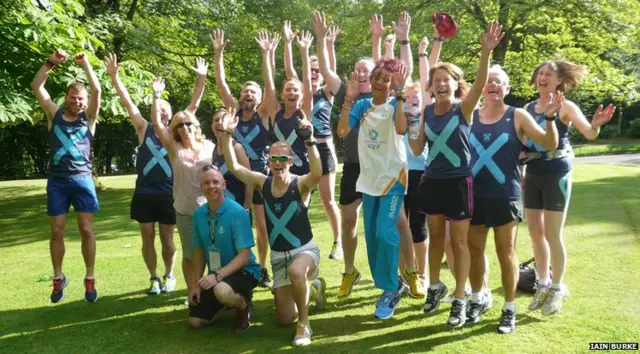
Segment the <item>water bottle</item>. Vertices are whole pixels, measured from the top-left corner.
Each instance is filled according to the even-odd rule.
[[[409,139],[417,139],[419,135],[419,122],[421,113],[418,105],[419,104],[415,103],[408,107],[407,117],[408,116],[409,135]]]

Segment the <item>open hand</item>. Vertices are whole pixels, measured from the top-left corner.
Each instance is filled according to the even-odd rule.
[[[332,24],[329,28],[329,30],[327,33],[326,38],[328,43],[334,43],[337,36],[340,34],[341,30],[338,26]]]
[[[563,105],[564,101],[564,95],[561,91],[557,91],[556,94],[552,95],[553,96],[549,98],[549,101],[546,109],[545,110],[545,116],[550,117],[555,116],[555,114],[559,112]]]
[[[327,35],[329,31],[329,27],[326,22],[326,17],[323,11],[315,11],[312,16],[312,22],[313,28],[315,35],[319,38],[323,38]]]
[[[159,95],[164,91],[165,87],[165,83],[163,78],[161,77],[157,77],[159,78],[154,79],[152,85],[152,89],[154,93],[154,94]]]
[[[262,52],[266,52],[269,51],[270,47],[270,40],[269,35],[267,31],[259,31],[256,37],[254,37],[254,38],[258,44]]]
[[[309,49],[313,41],[313,37],[311,33],[312,32],[305,31],[301,31],[301,32],[296,38],[296,42],[298,46],[302,49],[307,50]]]
[[[215,274],[211,274],[200,278],[199,283],[200,288],[205,289],[203,290],[208,290],[214,287],[219,282],[217,282]]]
[[[392,27],[394,31],[400,40],[408,40],[409,36],[409,32],[411,23],[411,18],[408,12],[404,11],[399,16],[398,23],[392,22]]]
[[[359,92],[359,78],[358,73],[354,71],[355,72],[352,72],[348,80],[347,81],[346,93],[345,94],[346,98],[352,101],[358,96]]]
[[[418,52],[421,54],[424,53],[426,53],[429,42],[428,38],[426,36],[424,37],[423,37],[419,44]]]
[[[239,119],[236,113],[236,109],[232,107],[226,107],[225,109],[226,113],[225,114],[222,118],[220,123],[222,130],[226,131],[227,132],[233,132],[237,126],[239,121]]]
[[[398,71],[393,73],[392,76],[392,88],[395,89],[403,89],[405,85],[406,80],[408,76],[406,65],[402,62]]]
[[[215,53],[219,53],[223,51],[226,46],[230,43],[230,41],[224,39],[224,31],[219,29],[215,29],[210,33],[210,37],[212,44],[214,52]]]
[[[207,74],[209,64],[202,58],[197,56],[196,61],[196,67],[190,66],[190,70],[192,70],[196,75],[201,76],[206,76]]]
[[[610,104],[605,108],[603,110],[603,105],[601,104],[594,115],[591,124],[594,129],[599,128],[611,120],[614,113],[615,113],[616,107]]]
[[[290,43],[295,38],[299,31],[297,29],[294,33],[291,28],[291,21],[285,21],[284,23],[283,30],[284,38],[287,43]]]
[[[375,40],[381,38],[385,31],[385,30],[389,28],[390,27],[385,27],[383,24],[383,16],[381,15],[373,15],[370,19],[370,23],[372,36]]]
[[[119,68],[119,64],[117,62],[117,57],[115,54],[111,53],[105,57],[104,62],[107,71],[109,75],[113,77],[118,75]]]
[[[502,25],[494,21],[489,24],[488,32],[482,34],[480,39],[482,46],[482,50],[487,53],[491,52],[499,43],[505,35],[502,31]]]

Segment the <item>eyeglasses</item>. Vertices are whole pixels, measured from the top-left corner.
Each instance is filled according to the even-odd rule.
[[[271,155],[270,157],[270,161],[276,163],[274,162],[279,162],[284,163],[290,160],[291,157],[286,155]]]
[[[186,121],[186,122],[179,123],[177,126],[177,128],[183,128],[185,126],[190,127],[194,125],[194,123],[190,121]]]
[[[317,73],[316,74],[320,73],[320,69],[316,68],[311,68],[311,72],[313,73]]]
[[[221,172],[220,168],[218,166],[211,164],[204,166],[201,168],[201,172],[206,172],[212,169],[217,171],[220,172]]]

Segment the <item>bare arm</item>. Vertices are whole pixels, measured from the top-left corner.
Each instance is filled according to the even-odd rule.
[[[381,57],[381,50],[380,45],[382,35],[384,34],[385,28],[383,24],[383,15],[373,15],[370,20],[371,31],[372,37],[372,56],[374,61],[378,61]]]
[[[394,53],[395,39],[396,39],[394,34],[388,34],[384,41],[384,52],[383,57],[386,58],[394,58]]]
[[[128,91],[119,76],[119,65],[117,61],[117,56],[114,54],[110,54],[105,58],[104,63],[108,73],[110,75],[112,82],[117,94],[123,102],[123,104],[127,111],[133,126],[136,131],[140,145],[142,143],[148,124],[148,122],[142,116],[137,106],[133,102]]]
[[[262,66],[264,77],[264,90],[265,92],[263,101],[258,110],[258,112],[263,121],[263,125],[267,128],[269,127],[269,121],[274,120],[276,115],[280,108],[280,105],[277,99],[273,74],[270,63],[270,50],[271,42],[268,33],[261,31],[255,39],[260,47],[262,55]]]
[[[249,263],[250,257],[250,248],[238,249],[236,256],[226,265],[218,270],[217,272],[222,278],[232,275],[240,270]],[[247,219],[247,224],[249,221]]]
[[[295,78],[299,78],[293,64],[292,42],[298,33],[298,31],[293,32],[291,29],[291,21],[285,21],[283,26],[284,44],[284,64],[285,72],[287,79]]]
[[[91,89],[91,93],[86,111],[85,110],[91,132],[94,133],[97,118],[100,110],[101,98],[101,86],[93,68],[85,54],[81,52],[75,56],[74,60],[85,72]]]
[[[394,121],[395,129],[397,134],[402,135],[406,134],[407,129],[408,125],[407,119],[405,115],[404,104],[404,100],[396,100],[395,115],[395,123]],[[408,76],[408,72],[407,68],[404,64],[400,64],[400,70],[393,74],[392,81],[392,85],[395,92],[399,93],[403,92],[405,83]],[[402,97],[401,94],[396,96]]]
[[[159,112],[159,106],[158,99],[160,99],[165,87],[164,81],[162,78],[158,78],[153,81],[153,98],[151,110],[151,118],[154,131],[164,147],[168,150],[170,154],[175,154],[177,150],[177,144],[166,127],[162,124]]]
[[[422,112],[427,105],[431,104],[432,100],[428,87],[429,87],[429,79],[430,63],[427,59],[426,54],[426,49],[428,45],[428,39],[424,36],[419,45],[419,70],[421,90],[421,104],[420,111]]]
[[[304,141],[307,146],[309,160],[310,170],[309,173],[300,177],[298,186],[303,200],[307,199],[307,195],[314,189],[319,182],[322,176],[322,169],[321,162],[315,139],[313,136],[313,127],[308,120],[305,119],[298,124],[302,128],[307,127],[311,132],[310,137]],[[310,109],[305,115],[311,113]]]
[[[198,57],[196,60],[196,67],[189,67],[197,76],[197,81],[192,100],[186,110],[194,114],[195,115],[201,101],[203,95],[206,82],[206,78],[209,64],[202,58]]]
[[[199,281],[203,274],[205,267],[205,256],[204,249],[200,247],[193,247],[193,254],[192,259],[193,265],[190,276],[189,274],[187,279],[190,279],[188,286],[189,289],[193,289],[199,287]],[[194,233],[197,232],[197,228],[194,227]]]
[[[605,108],[601,105],[598,108],[593,118],[591,123],[589,123],[579,107],[574,103],[570,101],[566,101],[566,103],[560,111],[560,115],[564,122],[571,122],[579,132],[589,140],[595,140],[599,134],[600,130],[600,127],[610,121],[615,111],[615,107],[610,104]]]
[[[231,136],[238,122],[235,109],[232,107],[227,107],[228,113],[222,118],[222,127],[223,131],[221,135],[221,140],[220,145],[229,171],[248,187],[250,186],[261,190],[265,180],[266,180],[266,176],[261,173],[251,171],[250,168],[246,168],[242,164],[238,162],[234,148],[232,146]]]
[[[327,44],[328,46],[327,38],[328,28],[326,22],[326,18],[323,12],[318,11],[313,14],[312,21],[313,26],[316,37],[316,50],[318,58],[319,69],[325,81],[327,86],[331,92],[327,93],[332,95],[337,94],[342,84],[341,80],[335,71],[330,66],[330,65],[327,53]]]
[[[234,147],[235,153],[238,161],[245,169],[251,170],[250,161],[244,149],[241,144],[236,144]],[[245,185],[245,197],[244,201],[238,201],[238,203],[242,202],[245,209],[249,209],[251,205],[253,195],[254,187],[250,185]]]
[[[352,72],[347,83],[345,98],[345,101],[342,107],[340,115],[340,119],[338,123],[337,133],[340,138],[343,138],[347,136],[351,130],[349,123],[350,112],[354,105],[354,101],[358,94],[358,75],[356,72]]]
[[[224,31],[220,30],[214,30],[210,35],[214,53],[214,68],[216,75],[216,85],[220,96],[225,106],[237,108],[238,103],[231,93],[226,81],[226,78],[223,60],[223,56],[224,48],[231,42],[224,39]]]
[[[341,31],[340,28],[334,25],[331,25],[327,34],[326,40],[326,44],[328,52],[329,66],[331,71],[335,72],[337,67],[336,57],[335,50],[335,40],[338,35]]]
[[[550,151],[556,150],[558,143],[558,133],[556,125],[553,121],[546,125],[546,130],[544,130],[538,125],[530,114],[525,109],[516,109],[514,116],[516,121],[516,124],[519,125],[518,133],[520,141],[522,141],[522,135],[523,135],[541,145],[546,149]]]
[[[397,35],[400,42],[400,57],[402,62],[406,65],[406,69],[410,77],[413,72],[413,58],[410,45],[408,42],[409,38],[409,34],[411,22],[411,18],[407,11],[403,11],[400,15],[398,24],[392,23],[392,26]]]
[[[270,51],[270,60],[271,70],[275,77],[276,69],[275,59],[276,51],[277,47],[280,41],[281,37],[279,33],[273,33],[273,43],[272,47]]]
[[[429,57],[429,62],[430,66],[433,66],[438,62],[440,54],[443,41],[443,39],[440,35],[435,25],[433,25],[434,32],[435,36],[434,42],[432,46],[431,53]]]
[[[475,80],[471,88],[461,103],[461,111],[465,120],[470,124],[472,120],[472,113],[476,106],[479,100],[487,80],[489,65],[489,60],[491,53],[503,37],[502,26],[492,21],[487,32],[481,36],[482,48],[480,62]]]
[[[31,83],[31,86],[37,100],[48,119],[48,126],[50,130],[52,124],[54,115],[59,108],[57,104],[52,100],[48,92],[43,86],[48,78],[49,72],[53,69],[53,65],[60,65],[68,58],[68,54],[61,50],[56,50],[47,60],[48,62],[46,63],[39,69]]]
[[[300,48],[300,52],[302,61],[303,73],[303,86],[302,84],[303,94],[302,109],[305,114],[306,119],[310,118],[313,104],[313,99],[311,79],[311,71],[309,57],[309,50],[310,46],[313,41],[313,37],[310,32],[302,31],[299,37],[296,37],[297,44]]]

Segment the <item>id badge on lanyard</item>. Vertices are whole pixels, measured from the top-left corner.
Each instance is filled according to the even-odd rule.
[[[211,272],[217,272],[221,267],[221,259],[220,252],[216,250],[215,245],[215,231],[218,220],[218,214],[214,214],[216,215],[212,218],[209,214],[208,221],[209,231],[211,239],[211,248],[209,252],[209,268]]]

